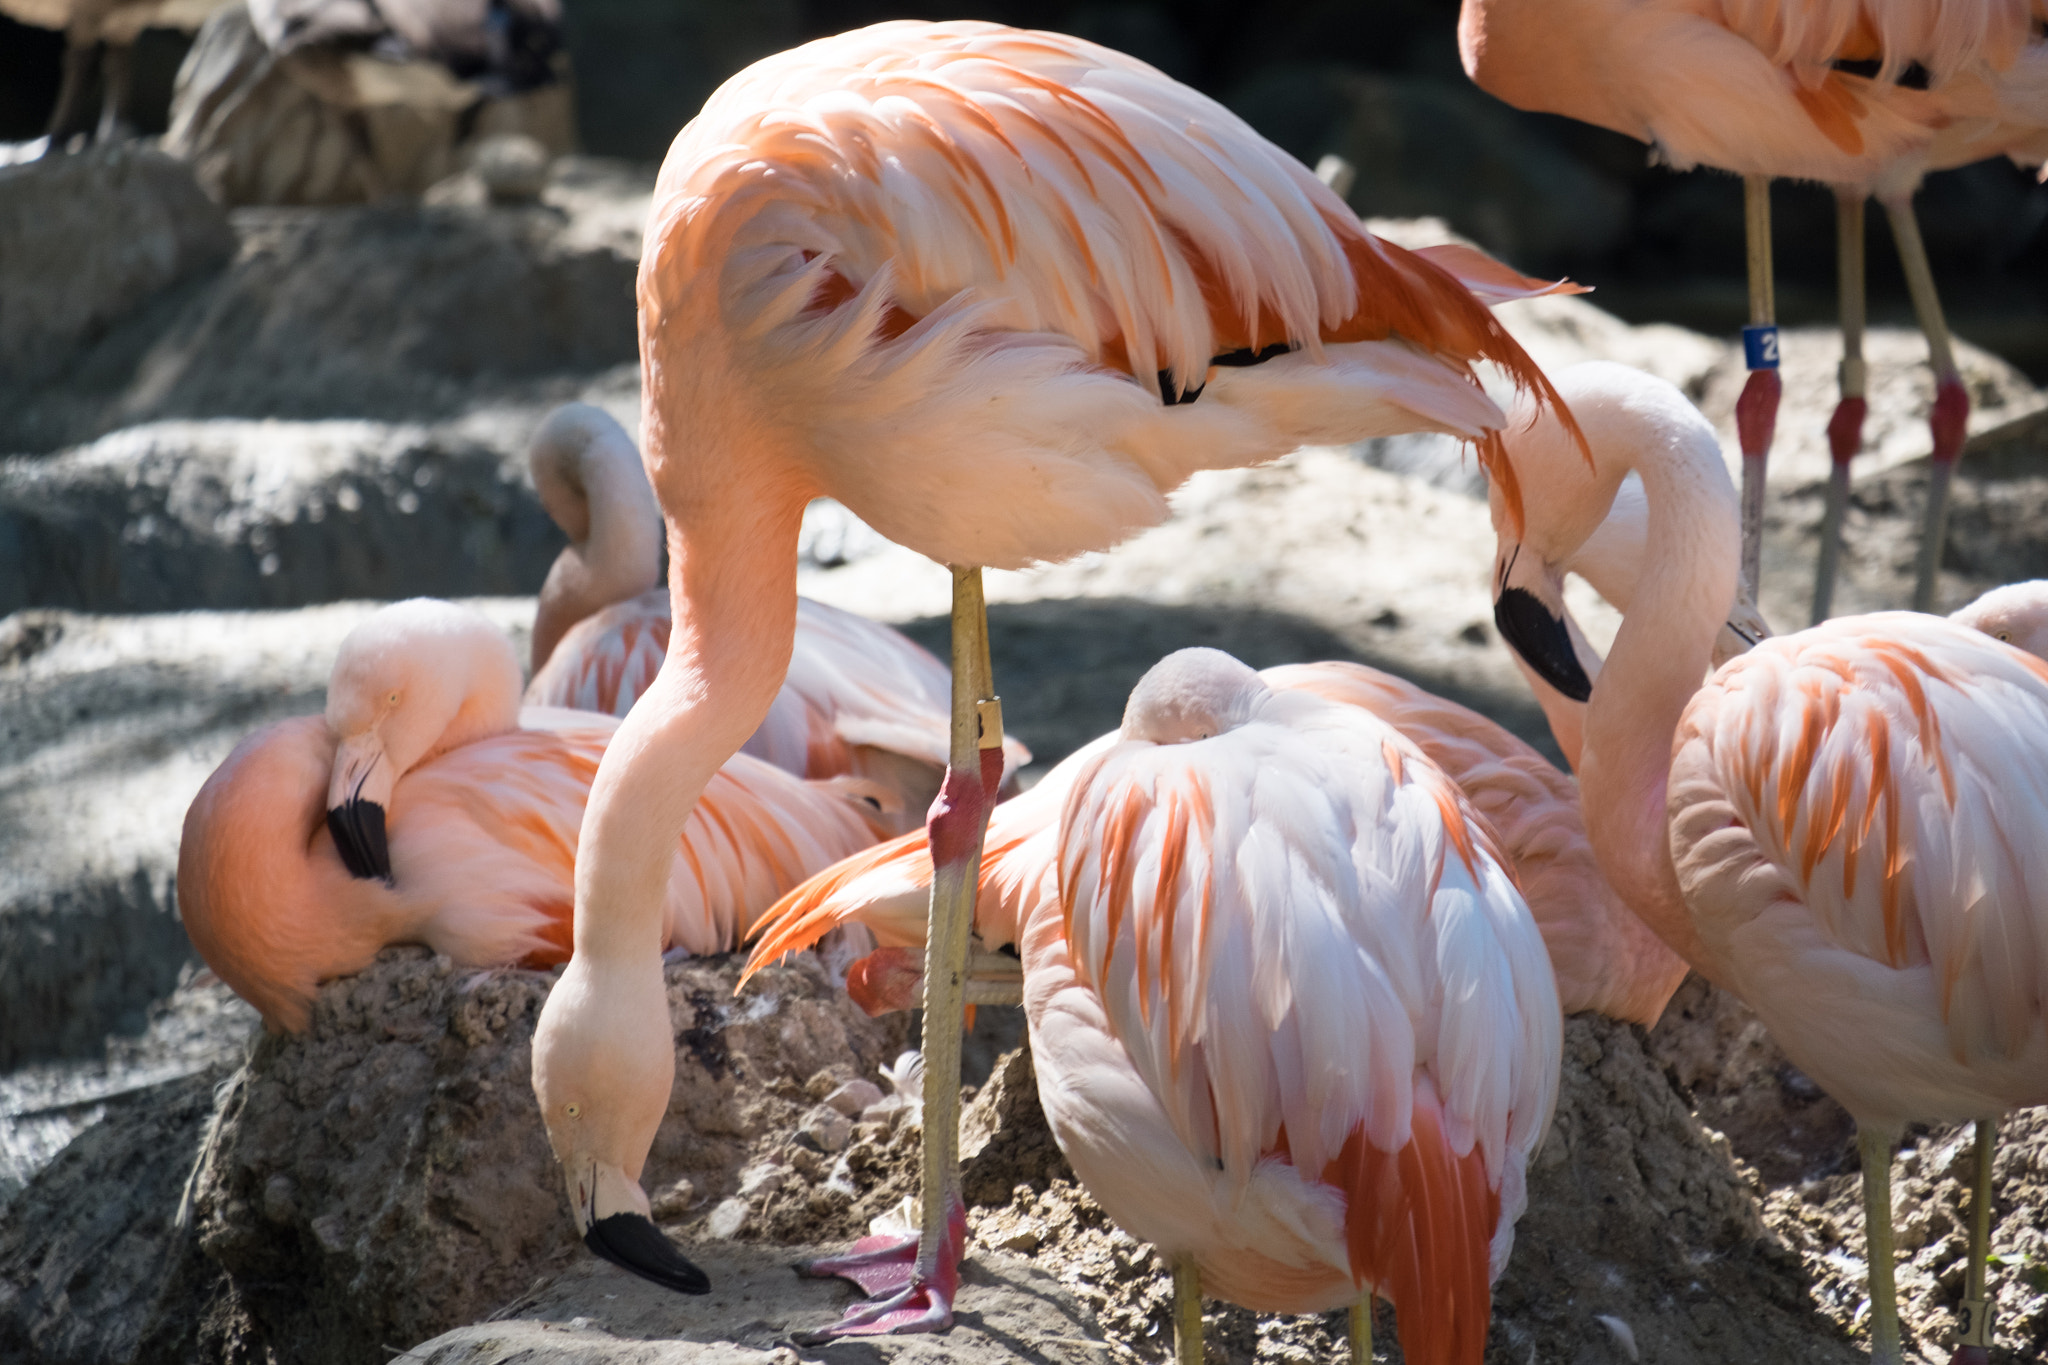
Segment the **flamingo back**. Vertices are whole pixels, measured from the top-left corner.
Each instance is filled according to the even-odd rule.
[[[1182,1144],[1240,1190],[1277,1157],[1346,1191],[1351,1276],[1397,1296],[1404,1342],[1416,1359],[1476,1359],[1484,1337],[1486,1287],[1504,1263],[1524,1197],[1525,1160],[1547,1127],[1555,1098],[1561,1023],[1548,959],[1487,826],[1420,751],[1369,714],[1298,692],[1267,692],[1248,722],[1193,743],[1113,745],[1077,777],[1058,828],[1058,907],[1075,976],[1100,996],[1104,1018]],[[1425,1303],[1397,1260],[1414,1254],[1435,1298]]]
[[[667,651],[671,628],[669,592],[662,586],[606,607],[579,620],[565,632],[543,666],[534,674],[524,694],[527,705],[564,707],[622,718],[652,682]]]
[[[725,83],[673,145],[657,186],[639,284],[650,342],[669,328],[724,331],[729,374],[664,376],[664,384],[715,386],[700,402],[792,440],[813,477],[884,534],[943,561],[1013,567],[1102,547],[1165,515],[1164,494],[1196,469],[1250,463],[1304,444],[1426,428],[1471,438],[1504,478],[1498,412],[1477,388],[1469,365],[1489,359],[1554,403],[1547,381],[1452,269],[1373,237],[1327,187],[1218,104],[1132,59],[1074,38],[970,22],[930,24],[902,21],[824,39],[759,62]]]
[[[2048,664],[1964,626],[1913,613],[1847,617],[1764,645],[1721,669],[1689,704],[1676,735],[1670,781],[1672,858],[1701,940],[1739,990],[1753,977],[1796,972],[1803,989],[1745,989],[1747,998],[1812,1015],[1774,1029],[1796,1061],[1862,1118],[1974,1117],[2048,1099],[2048,847],[2033,836],[2048,794]]]
[[[1497,835],[1551,956],[1564,1013],[1592,1009],[1613,1017],[1653,1026],[1687,972],[1686,964],[1621,900],[1600,873],[1587,837],[1576,785],[1535,750],[1486,717],[1383,671],[1346,661],[1278,666],[1260,674],[1271,687],[1304,691],[1371,712],[1413,742],[1456,786]]]

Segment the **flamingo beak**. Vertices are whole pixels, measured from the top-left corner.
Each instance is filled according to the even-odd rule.
[[[391,765],[385,755],[381,740],[374,731],[344,739],[337,751],[330,788],[327,825],[342,860],[353,877],[360,879],[378,879],[390,884],[394,882],[386,830],[386,811],[392,782]]]
[[[644,1191],[617,1166],[583,1155],[563,1164],[576,1226],[587,1247],[602,1259],[658,1285],[686,1294],[709,1294],[711,1286],[708,1276],[682,1255],[651,1219]]]
[[[1502,637],[1542,679],[1569,701],[1587,702],[1593,685],[1576,653],[1563,606],[1561,574],[1523,544],[1504,544],[1497,557],[1495,576],[1495,624]]]

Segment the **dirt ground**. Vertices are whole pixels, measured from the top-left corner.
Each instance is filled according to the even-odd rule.
[[[575,1249],[522,1076],[543,976],[453,974],[411,949],[328,991],[311,1041],[251,1043],[249,1013],[187,970],[170,877],[182,806],[239,733],[320,706],[334,641],[367,609],[353,595],[513,593],[541,543],[516,465],[523,435],[549,402],[583,396],[634,416],[628,288],[644,170],[570,166],[539,209],[397,208],[236,216],[237,254],[216,274],[185,280],[87,342],[73,366],[0,419],[1,569],[26,546],[93,541],[86,566],[0,621],[0,1068],[0,1355],[49,1360],[369,1360],[540,1361],[877,1359],[912,1348],[793,1349],[786,1331],[830,1319],[847,1291],[778,1275],[776,1260],[862,1233],[912,1191],[917,1133],[905,1118],[819,1118],[831,1088],[890,1061],[909,1023],[858,1020],[818,972],[793,970],[781,993],[819,1037],[797,1037],[727,999],[729,963],[670,967],[688,1089],[657,1150],[656,1211],[673,1236],[735,1280],[698,1318]],[[1655,1031],[1571,1020],[1563,1099],[1498,1301],[1489,1364],[1858,1360],[1864,1255],[1853,1140],[1845,1114],[1788,1064],[1739,1004],[1692,984]],[[1486,509],[1454,444],[1412,437],[1197,477],[1176,499],[1173,520],[1113,552],[988,581],[996,670],[1008,721],[1044,767],[1115,723],[1135,678],[1171,648],[1215,644],[1255,664],[1351,657],[1405,674],[1555,752],[1491,624]],[[1075,1186],[1038,1113],[1016,1012],[989,1009],[976,1034],[967,1182],[986,1305],[942,1354],[970,1360],[1165,1359],[1170,1341],[1164,1273]],[[1977,436],[1958,480],[1941,599],[1951,609],[1998,582],[2048,574],[2048,399],[1995,357],[1964,347]],[[1858,467],[1839,610],[1905,605],[1924,490],[1924,366],[1914,337],[1874,331],[1872,453]],[[1824,333],[1790,333],[1761,601],[1781,629],[1806,620],[1835,352]],[[1959,1291],[1968,1135],[1913,1129],[1896,1175],[1901,1289],[1918,1359],[1946,1361],[1946,1317]],[[1620,323],[1585,300],[1545,300],[1504,314],[1542,364],[1620,358],[1677,382],[1726,430],[1739,373],[1724,339]],[[803,591],[894,623],[943,652],[947,574],[822,504],[806,519]],[[2002,1362],[2048,1356],[2048,1133],[2030,1112],[2005,1123],[1995,1237]],[[1270,1318],[1211,1303],[1208,1358],[1217,1365],[1334,1359],[1342,1320]],[[491,579],[447,546],[480,520],[492,522]],[[1572,598],[1596,642],[1612,634],[1614,613],[1579,589]],[[512,630],[530,620],[531,599],[498,597],[489,609]],[[768,1080],[742,1099],[732,1056]],[[1424,242],[1441,230],[1415,223],[1388,230]]]

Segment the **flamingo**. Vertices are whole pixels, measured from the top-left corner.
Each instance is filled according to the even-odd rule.
[[[590,710],[622,717],[652,681],[672,636],[669,593],[660,585],[663,522],[632,439],[609,413],[593,405],[569,403],[546,417],[529,445],[528,462],[544,508],[571,540],[551,568],[537,600],[527,704]],[[888,834],[916,825],[937,793],[948,752],[950,679],[946,667],[896,629],[807,598],[799,598],[791,665],[768,715],[740,750],[805,778],[856,775],[878,788]],[[1019,741],[1004,739],[1005,774],[1012,775],[1031,759]]]
[[[809,498],[832,495],[881,533],[954,568],[953,699],[948,771],[929,823],[936,857],[925,1022],[927,1089],[921,1234],[877,1256],[915,1263],[902,1290],[849,1314],[845,1331],[942,1330],[950,1321],[958,1255],[957,1086],[964,953],[981,837],[1001,758],[978,566],[1016,567],[1105,547],[1166,515],[1165,494],[1196,469],[1258,463],[1302,444],[1429,428],[1471,439],[1500,479],[1499,414],[1470,368],[1489,359],[1547,398],[1549,385],[1482,302],[1547,290],[1465,248],[1413,254],[1372,237],[1327,187],[1221,107],[1134,60],[1073,38],[983,24],[903,21],[824,39],[759,62],[722,85],[672,147],[659,178],[639,278],[646,466],[668,522],[675,631],[662,671],[627,718],[594,783],[578,877],[574,957],[545,1005],[534,1042],[534,1085],[555,1154],[572,1184],[599,1172],[595,1216],[647,1219],[645,1193],[628,1177],[650,1146],[674,1069],[657,964],[659,855],[709,777],[766,716],[792,651],[798,528]]]
[[[1994,588],[1950,615],[1950,620],[1978,630],[2039,658],[2048,658],[2048,580],[2031,580]]]
[[[279,1031],[303,1031],[319,982],[358,971],[389,943],[422,943],[466,966],[551,966],[568,959],[573,862],[588,788],[617,724],[611,718],[548,708],[518,709],[518,664],[505,634],[476,613],[443,602],[415,601],[383,608],[345,637],[334,669],[326,715],[289,719],[245,738],[202,786],[183,822],[178,881],[181,919],[204,960]],[[805,783],[743,755],[717,774],[671,857],[664,894],[663,945],[699,954],[729,950],[764,907],[803,877],[872,842],[875,834],[855,783]]]
[[[1984,1276],[1994,1119],[2009,1108],[2048,1102],[2048,876],[2033,836],[2048,786],[2048,663],[1962,623],[1907,612],[1848,617],[1764,642],[1701,682],[1716,629],[1736,588],[1736,498],[1708,425],[1671,385],[1616,365],[1583,365],[1558,377],[1595,451],[1592,472],[1547,418],[1515,442],[1518,462],[1557,484],[1519,528],[1498,518],[1500,590],[1544,595],[1547,566],[1582,536],[1628,469],[1642,476],[1655,546],[1596,687],[1574,673],[1556,640],[1530,648],[1541,613],[1520,612],[1512,644],[1566,694],[1588,699],[1580,777],[1589,838],[1609,882],[1696,970],[1749,1002],[1794,1063],[1845,1106],[1858,1123],[1869,1237],[1874,1359],[1900,1360],[1889,1201],[1890,1155],[1908,1119],[1977,1120],[1978,1190],[1957,1362],[1985,1362],[1990,1338]]]
[[[1405,1358],[1421,1365],[1477,1365],[1485,1344],[1489,1287],[1504,1266],[1525,1197],[1525,1163],[1546,1130],[1556,1099],[1562,1027],[1547,955],[1484,821],[1422,752],[1369,711],[1267,680],[1219,650],[1186,649],[1156,664],[1134,688],[1120,730],[1079,751],[994,818],[1025,808],[1053,815],[1024,839],[993,824],[977,927],[987,943],[1019,945],[1031,1044],[1048,1125],[1079,1177],[1120,1226],[1153,1244],[1174,1269],[1179,1361],[1199,1362],[1202,1291],[1266,1312],[1305,1313],[1351,1305],[1355,1360],[1370,1362],[1370,1295],[1392,1299]],[[797,919],[856,917],[878,883],[823,874],[784,902]],[[873,922],[915,925],[921,895],[898,885]],[[773,939],[756,948],[750,970],[783,951]]]
[[[2030,168],[2048,161],[2048,3],[2031,0],[1648,0],[1463,0],[1458,37],[1466,71],[1479,86],[1517,108],[1560,114],[1636,137],[1677,170],[1703,164],[1745,176],[1752,323],[1743,336],[1751,374],[1735,412],[1743,456],[1743,572],[1758,584],[1763,480],[1780,393],[1771,268],[1768,185],[1777,176],[1820,181],[1836,187],[1841,311],[1844,336],[1840,402],[1828,426],[1833,468],[1813,613],[1816,624],[1828,616],[1851,460],[1860,448],[1865,403],[1863,205],[1873,194],[1886,209],[1934,371],[1933,466],[1914,596],[1916,610],[1932,609],[1954,464],[1960,455],[1970,408],[1910,201],[1926,173],[2004,154]]]

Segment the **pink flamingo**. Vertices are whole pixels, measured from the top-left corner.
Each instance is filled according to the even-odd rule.
[[[1968,605],[1951,614],[1949,619],[1983,632],[2039,658],[2048,658],[2048,580],[2029,580],[1992,589]]]
[[[1562,1028],[1547,955],[1484,823],[1423,753],[1367,710],[1268,682],[1222,652],[1189,648],[1158,663],[1134,689],[1120,730],[1083,749],[995,815],[976,924],[984,942],[1020,948],[1032,1049],[1047,1120],[1077,1174],[1122,1227],[1153,1243],[1174,1268],[1181,1362],[1199,1362],[1202,1291],[1264,1311],[1304,1313],[1351,1305],[1355,1360],[1370,1362],[1370,1295],[1392,1299],[1406,1360],[1477,1365],[1485,1344],[1490,1283],[1504,1266],[1525,1197],[1525,1162],[1547,1128],[1556,1094]],[[784,902],[793,919],[855,919],[879,883],[824,873]],[[915,925],[922,896],[899,886],[869,923]],[[1012,811],[1054,814],[1020,839]],[[773,939],[757,948],[751,967],[783,951]]]
[[[528,462],[544,506],[569,538],[538,595],[527,703],[624,715],[652,682],[672,636],[669,592],[660,586],[663,521],[631,437],[606,411],[588,404],[568,404],[550,413],[529,445]],[[950,677],[945,667],[900,631],[800,596],[790,666],[768,715],[740,750],[805,778],[853,775],[873,784],[890,835],[918,825],[939,789],[948,754]],[[1016,739],[1004,738],[1005,774],[1009,777],[1030,760],[1030,751]]]
[[[1499,411],[1474,382],[1471,364],[1488,358],[1543,394],[1549,386],[1464,280],[1497,297],[1544,290],[1469,250],[1412,254],[1372,237],[1328,188],[1218,105],[1128,58],[1071,38],[982,24],[901,22],[818,41],[759,63],[727,81],[673,145],[658,183],[639,279],[647,470],[669,523],[675,634],[661,672],[624,723],[593,788],[578,887],[574,959],[546,1005],[536,1036],[534,1082],[553,1147],[572,1183],[601,1172],[595,1216],[643,1218],[646,1198],[629,1178],[651,1143],[674,1067],[657,964],[659,857],[713,770],[751,735],[771,706],[792,650],[798,528],[808,499],[830,494],[880,532],[955,568],[952,726],[948,772],[930,824],[936,853],[925,1046],[928,1070],[922,1238],[882,1254],[916,1265],[902,1292],[851,1314],[846,1330],[943,1329],[958,1275],[957,1092],[962,968],[981,834],[1001,762],[977,565],[1014,567],[1106,546],[1166,515],[1165,494],[1196,469],[1257,463],[1307,442],[1429,428],[1469,438],[1501,479]]]
[[[1549,565],[1583,537],[1628,469],[1640,474],[1649,499],[1652,557],[1596,687],[1560,660],[1562,623],[1527,609],[1512,644],[1566,694],[1587,699],[1580,784],[1594,851],[1613,886],[1694,968],[1748,1000],[1795,1063],[1845,1105],[1859,1124],[1868,1223],[1875,1359],[1900,1360],[1888,1187],[1891,1151],[1909,1118],[1978,1121],[1978,1191],[1958,1362],[1985,1362],[1990,1333],[1984,1279],[1994,1118],[2008,1108],[2048,1102],[2048,882],[2029,834],[2048,784],[2048,664],[1963,624],[1906,612],[1852,617],[1765,642],[1699,683],[1736,582],[1736,501],[1709,427],[1671,385],[1614,365],[1586,365],[1559,378],[1595,451],[1592,472],[1550,422],[1516,438],[1516,458],[1558,484],[1520,529],[1500,523],[1499,591],[1544,598]]]
[[[617,724],[611,718],[545,708],[519,709],[519,668],[508,639],[484,617],[447,603],[418,600],[381,609],[343,640],[330,685],[328,714],[282,721],[246,738],[205,782],[185,818],[178,877],[181,919],[205,961],[278,1030],[303,1030],[318,983],[363,969],[386,944],[420,942],[466,966],[550,966],[567,960],[577,837],[589,786]],[[872,842],[875,834],[857,784],[804,782],[742,756],[716,775],[669,859],[663,894],[663,944],[699,954],[730,950],[765,906],[803,877]]]
[[[1916,610],[1933,607],[1951,475],[1964,439],[1969,405],[1910,202],[1926,173],[2004,154],[2029,167],[2048,161],[2048,7],[2039,0],[1649,0],[1463,0],[1459,39],[1466,70],[1478,85],[1516,107],[1565,115],[1639,138],[1678,170],[1702,164],[1745,176],[1752,326],[1744,334],[1752,374],[1736,410],[1744,461],[1742,566],[1749,582],[1757,584],[1764,472],[1779,399],[1767,188],[1772,177],[1818,180],[1837,187],[1841,308],[1845,345],[1839,405],[1828,429],[1834,465],[1814,606],[1815,622],[1828,616],[1850,462],[1858,451],[1865,412],[1863,205],[1874,194],[1887,211],[1938,386],[1930,418],[1934,463],[1915,592]]]

